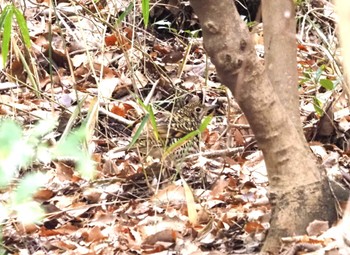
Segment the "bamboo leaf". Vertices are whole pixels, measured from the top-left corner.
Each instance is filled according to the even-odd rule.
[[[2,48],[2,52],[3,66],[5,66],[7,59],[11,37],[12,26],[13,8],[10,8],[7,14],[4,18],[3,27]]]
[[[28,49],[31,45],[30,36],[29,37],[29,32],[26,21],[22,13],[16,8],[14,8],[14,13],[16,17],[17,22],[21,33],[25,44]]]
[[[12,6],[13,5],[10,5],[6,6],[0,16],[0,31],[2,27],[3,28],[5,17],[9,14],[7,13],[11,10]]]

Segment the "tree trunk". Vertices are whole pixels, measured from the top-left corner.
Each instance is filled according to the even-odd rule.
[[[345,77],[345,83],[343,87],[349,98],[350,98],[350,54],[349,39],[348,30],[350,23],[350,4],[349,0],[337,0],[335,1],[336,5],[336,10],[339,17],[339,22],[338,20],[339,28],[339,33],[340,41],[342,48],[343,63],[344,67]]]
[[[302,137],[304,136],[300,120],[298,84],[296,41],[296,32],[295,7],[292,0],[276,1],[262,0],[262,14],[264,18],[264,33],[265,63],[267,75],[284,108],[287,112],[293,123]]]
[[[270,200],[272,207],[271,227],[264,245],[263,251],[277,252],[280,246],[279,241],[280,237],[304,233],[308,223],[316,219],[323,220],[335,220],[335,209],[324,173],[316,163],[311,151],[305,146],[305,141],[297,130],[296,125],[290,118],[289,114],[285,111],[272,85],[269,81],[263,67],[258,60],[251,37],[246,26],[241,20],[231,0],[189,0],[202,25],[204,46],[216,68],[222,83],[229,87],[248,120],[256,137],[259,147],[263,152],[267,168],[271,190]],[[283,89],[283,93],[290,92]],[[264,20],[270,17],[265,16]]]

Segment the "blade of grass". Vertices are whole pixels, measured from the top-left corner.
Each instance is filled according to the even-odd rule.
[[[159,134],[158,130],[155,116],[153,110],[153,109],[149,104],[148,108],[148,112],[150,116],[150,120],[152,127],[153,133],[156,140],[157,141],[159,141]]]
[[[201,133],[204,132],[208,125],[211,121],[213,117],[213,115],[211,114],[207,116],[206,116],[204,120],[202,122],[199,128],[199,130]]]
[[[176,142],[170,145],[166,150],[163,157],[165,158],[166,157],[172,153],[178,148],[185,144],[195,137],[195,136],[200,134],[201,132],[198,130],[196,130],[189,133],[180,139]]]
[[[117,20],[117,25],[120,25],[121,23],[130,12],[132,11],[134,4],[131,2],[124,12],[121,14]]]
[[[151,123],[152,128],[154,136],[154,138],[157,140],[155,141],[159,141],[159,134],[157,126],[156,119],[154,114],[153,109],[151,105],[146,105],[141,101],[143,100],[138,100],[138,102],[146,111],[150,116],[149,118]]]
[[[38,81],[35,77],[33,73],[31,68],[29,66],[26,59],[23,54],[24,54],[16,43],[14,43],[13,46],[13,48],[15,52],[19,57],[22,63],[24,68],[26,71],[28,75],[28,79],[30,82],[32,86],[31,87],[34,91],[37,97],[40,98],[41,98],[39,87],[40,89],[40,87],[37,81]]]
[[[142,12],[144,24],[145,27],[147,27],[149,22],[149,0],[142,0]]]
[[[91,100],[89,109],[88,114],[86,118],[86,129],[87,127],[86,134],[86,144],[90,144],[91,141],[98,121],[99,111],[99,103],[97,98],[93,98],[95,99]]]
[[[134,145],[140,136],[143,129],[145,125],[148,121],[150,115],[148,114],[146,114],[141,123],[140,124],[140,125],[135,133],[135,135],[134,135],[130,144],[129,147],[130,148]]]

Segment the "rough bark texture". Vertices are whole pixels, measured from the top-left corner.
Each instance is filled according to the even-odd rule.
[[[247,118],[254,132],[260,148],[263,152],[268,171],[271,190],[271,200],[273,211],[270,231],[264,245],[264,251],[270,251],[274,253],[278,250],[280,237],[304,233],[307,224],[315,219],[324,220],[332,220],[335,216],[335,210],[331,195],[327,186],[324,176],[317,165],[312,154],[305,145],[304,140],[299,134],[293,123],[284,109],[265,73],[262,65],[258,62],[253,44],[246,26],[241,20],[231,0],[190,0],[191,4],[200,20],[203,31],[204,46],[212,60],[223,83],[229,87]]]

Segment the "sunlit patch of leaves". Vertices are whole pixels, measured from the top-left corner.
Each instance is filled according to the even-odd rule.
[[[61,156],[71,156],[77,161],[79,173],[86,178],[92,178],[94,171],[94,165],[86,151],[82,148],[82,144],[86,136],[86,130],[84,126],[69,134],[65,140],[61,142],[55,147],[51,148],[45,142],[44,136],[53,131],[56,126],[56,120],[49,120],[41,121],[31,129],[25,132],[19,124],[12,120],[4,120],[0,122],[0,184],[3,189],[9,188],[16,176],[18,175],[20,170],[26,171],[30,171],[30,167],[35,161],[49,157],[44,160],[50,162],[51,160]],[[32,197],[38,188],[46,184],[46,177],[43,173],[37,172],[33,172],[25,175],[15,186],[17,187],[12,191],[10,201],[6,204],[0,205],[0,209],[1,213],[0,220],[5,220],[15,211],[19,221],[26,223],[34,222],[39,220],[43,217],[44,213],[39,204],[33,201]],[[39,154],[45,153],[44,156]],[[51,151],[51,153],[46,152]]]

